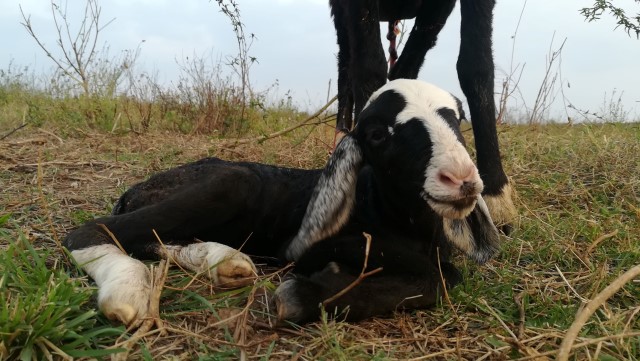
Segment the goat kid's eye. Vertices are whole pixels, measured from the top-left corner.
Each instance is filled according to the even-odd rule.
[[[384,142],[388,136],[388,132],[383,129],[379,128],[375,128],[368,132],[367,136],[368,134],[368,140],[372,145],[376,146]]]

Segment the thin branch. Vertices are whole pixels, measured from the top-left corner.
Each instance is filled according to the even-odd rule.
[[[510,71],[503,83],[503,88],[500,96],[498,116],[496,118],[496,124],[501,124],[502,123],[507,110],[507,101],[517,89],[524,70],[524,63],[521,68],[519,64],[514,67],[514,61],[516,42],[518,32],[527,3],[527,0],[525,0],[522,7],[513,35],[511,36],[512,40],[510,67]],[[520,72],[516,81],[514,83],[513,80],[513,76],[520,67]],[[509,89],[512,83],[513,83],[513,89]]]
[[[26,123],[24,123],[19,126],[13,129],[1,137],[0,136],[0,141],[5,139],[10,136],[17,131],[23,128],[28,124]]]
[[[601,242],[605,240],[613,237],[617,235],[619,231],[620,230],[616,229],[615,230],[609,233],[602,235],[592,242],[585,252],[585,256],[588,256]]]
[[[101,9],[97,0],[85,0],[84,16],[79,20],[79,27],[74,31],[71,21],[68,16],[68,0],[60,5],[61,1],[50,0],[52,18],[54,23],[56,35],[56,45],[61,55],[53,56],[51,47],[46,46],[33,28],[31,20],[20,7],[23,21],[21,23],[38,45],[55,64],[58,70],[66,77],[72,80],[81,90],[84,95],[89,96],[95,84],[101,80],[92,78],[100,75],[98,68],[101,64],[101,59],[97,58],[100,54],[96,52],[100,35],[103,29],[112,23],[116,18],[106,22],[106,24],[101,24]]]
[[[43,168],[42,164],[38,163],[37,168],[37,182],[39,198],[42,208],[45,212],[46,216],[47,224],[52,235],[52,238],[56,245],[63,255],[65,261],[68,265],[70,261],[68,258],[67,252],[63,252],[63,247],[53,222],[52,216],[52,212],[50,212],[48,204],[44,193],[43,184]],[[39,152],[38,158],[41,159],[41,153]]]
[[[67,76],[76,82],[81,84],[81,80],[77,78],[62,65],[58,59],[56,59],[40,40],[35,33],[32,27],[30,16],[26,16],[21,6],[19,5],[23,20],[21,23],[25,28],[30,36],[34,39],[39,47],[45,52],[46,56],[50,58],[56,65],[60,71],[61,71]]]
[[[337,96],[334,96],[331,100],[315,113],[307,118],[301,122],[288,128],[266,135],[257,136],[257,137],[237,139],[230,139],[222,141],[219,143],[225,146],[232,146],[246,144],[254,142],[260,142],[278,137],[291,132],[295,130],[304,126],[311,125],[315,125],[324,123],[329,122],[330,119],[321,120],[320,122],[310,123],[310,121],[314,119],[319,118],[322,113],[328,108],[337,100]]]
[[[120,345],[128,351],[113,355],[112,360],[114,361],[127,360],[133,346],[142,338],[152,334],[158,333],[163,334],[167,332],[163,322],[160,318],[159,311],[159,304],[161,295],[168,272],[169,262],[165,260],[161,260],[157,266],[151,266],[151,273],[152,277],[150,295],[147,316],[143,319],[139,320],[131,325],[128,329],[133,329],[137,328],[136,332],[126,341]],[[151,330],[155,326],[157,330]]]
[[[89,33],[91,33],[91,29],[95,27],[93,39],[91,42],[91,49],[89,53],[88,52],[87,63],[89,64],[92,62],[95,55],[95,50],[98,42],[98,38],[101,31],[115,19],[113,19],[106,24],[101,27],[99,25],[100,16],[101,12],[101,8],[97,5],[96,0],[89,0],[91,15],[92,23],[90,24]],[[83,51],[84,54],[84,48]]]
[[[105,224],[100,223],[96,224],[106,233],[120,250],[126,255],[127,253],[121,244],[115,236],[108,228]]]
[[[346,287],[337,293],[333,296],[323,301],[321,305],[325,306],[330,303],[341,297],[348,292],[354,288],[359,284],[366,278],[382,271],[384,267],[379,267],[369,272],[365,272],[367,267],[370,248],[372,238],[367,232],[363,232],[364,237],[366,238],[365,257],[363,267],[361,272],[357,279],[355,280]]]
[[[572,345],[571,349],[575,349],[612,340],[637,337],[640,336],[640,332],[631,332],[627,333],[615,334],[597,338],[589,339],[580,343]],[[556,354],[557,350],[548,351],[542,352],[537,355],[532,355],[519,358],[514,361],[525,361],[532,360],[536,361],[540,356],[548,356]],[[540,337],[541,335],[537,336]]]
[[[56,354],[56,356],[61,357],[63,360],[68,361],[72,361],[73,357],[70,356],[57,346],[50,341],[44,337],[40,336],[42,337],[38,337],[37,342],[40,343],[40,342],[44,344],[46,346],[41,349],[44,351],[48,353],[47,347],[54,351]]]
[[[495,310],[490,306],[486,300],[482,299],[480,303],[483,303],[487,310],[500,324],[503,328],[512,338],[516,343],[520,343],[520,341],[516,335],[513,332],[499,316]]]
[[[622,26],[624,30],[631,37],[631,31],[635,33],[637,39],[640,38],[640,13],[630,17],[626,15],[624,9],[614,6],[611,1],[603,0],[595,0],[594,5],[591,7],[582,8],[580,11],[587,21],[591,22],[595,20],[599,20],[602,15],[607,9],[617,22],[614,30]],[[640,0],[634,0],[638,3]]]
[[[573,323],[566,333],[557,355],[556,360],[561,361],[567,361],[572,348],[572,346],[579,332],[590,317],[597,309],[627,283],[640,275],[640,265],[635,266],[617,278],[608,286],[595,296],[590,302],[586,304],[584,308],[579,311]]]
[[[549,58],[547,62],[544,78],[539,88],[529,119],[529,124],[533,124],[536,120],[538,116],[546,111],[550,105],[548,101],[553,92],[557,76],[557,72],[553,74],[551,72],[553,65],[560,56],[567,39],[565,38],[559,47],[555,51],[552,49],[555,36],[555,32],[554,31],[549,47]]]

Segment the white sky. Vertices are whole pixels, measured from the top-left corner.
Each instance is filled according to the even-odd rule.
[[[593,0],[528,0],[515,44],[514,65],[527,63],[520,82],[522,96],[512,100],[511,107],[521,107],[523,98],[528,107],[532,105],[545,73],[545,65],[552,37],[555,31],[555,48],[567,38],[562,55],[562,76],[565,85],[564,92],[570,102],[582,110],[599,111],[606,93],[608,98],[614,90],[623,93],[622,101],[631,118],[640,118],[640,41],[618,29],[614,31],[615,23],[607,14],[598,22],[587,23],[579,12],[580,8],[593,4]],[[290,93],[297,105],[305,109],[313,109],[325,103],[330,79],[334,94],[337,75],[336,60],[337,45],[327,0],[238,0],[247,33],[254,33],[257,37],[249,53],[260,61],[251,70],[252,85],[258,90],[266,89],[278,81],[277,94]],[[139,65],[148,70],[157,70],[161,81],[170,81],[176,78],[179,70],[176,60],[185,56],[211,54],[215,59],[236,53],[236,43],[229,21],[219,10],[217,3],[204,0],[102,0],[103,20],[115,18],[115,22],[105,29],[103,40],[111,46],[112,52],[134,48],[144,39]],[[47,72],[53,66],[20,24],[19,4],[31,15],[34,26],[47,45],[55,45],[55,39],[48,0],[0,1],[0,32],[3,36],[0,51],[0,69],[6,69],[10,61],[19,65],[28,65],[37,72]],[[457,7],[440,35],[437,46],[429,52],[419,77],[462,97],[455,70],[459,41],[459,11]],[[494,14],[494,52],[498,84],[510,67],[512,38],[524,0],[501,0],[496,6]],[[565,119],[562,102],[558,97],[550,116]],[[617,0],[617,4],[627,8],[632,15],[639,10],[634,0]],[[69,7],[76,5],[81,11],[83,0],[69,0]]]

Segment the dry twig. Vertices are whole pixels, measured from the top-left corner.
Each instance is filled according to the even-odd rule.
[[[53,222],[52,213],[49,209],[49,205],[45,197],[43,187],[43,174],[42,167],[39,162],[37,165],[37,180],[39,196],[40,202],[43,208],[46,213],[47,224],[52,235],[52,238],[56,245],[56,246],[61,252],[68,265],[69,263],[69,259],[67,253],[65,252]],[[39,153],[38,157],[40,158],[41,154]]]
[[[129,329],[137,328],[136,332],[125,342],[119,346],[126,348],[126,352],[113,355],[111,359],[114,361],[127,360],[129,353],[136,342],[140,339],[155,333],[164,334],[166,331],[163,322],[160,318],[159,311],[159,306],[160,298],[168,272],[169,262],[165,260],[161,260],[157,267],[151,266],[151,272],[152,278],[148,312],[146,318],[138,321],[129,327]],[[155,326],[157,330],[150,330]],[[115,344],[114,347],[119,345]]]
[[[363,231],[363,235],[365,236],[366,240],[365,257],[363,267],[361,272],[357,279],[350,284],[339,292],[333,296],[323,301],[322,305],[325,306],[330,303],[341,297],[362,282],[366,278],[380,272],[384,268],[380,267],[368,272],[365,272],[367,267],[368,259],[370,250],[371,240],[371,236]]]
[[[603,241],[607,239],[611,238],[615,236],[619,233],[619,229],[615,229],[615,230],[609,233],[602,235],[592,242],[585,252],[584,256],[585,256],[586,259],[592,251]]]
[[[519,316],[518,331],[518,338],[521,339],[525,336],[525,329],[526,313],[524,305],[523,298],[525,295],[525,290],[513,296],[514,297],[514,301],[518,309]]]
[[[292,132],[292,131],[307,125],[315,125],[328,122],[331,118],[329,119],[325,119],[319,122],[314,123],[310,123],[310,121],[317,118],[338,99],[336,95],[331,100],[315,113],[307,118],[301,122],[295,125],[273,133],[267,135],[263,135],[255,137],[238,139],[233,139],[222,141],[219,143],[225,146],[232,146],[245,144],[255,142],[260,142],[278,137],[285,134]]]
[[[0,136],[0,140],[4,140],[5,139],[17,131],[23,128],[28,124],[26,123],[24,123],[19,126],[13,129],[1,137]]]
[[[558,351],[556,359],[559,361],[567,361],[572,348],[572,346],[579,332],[589,318],[599,307],[628,282],[640,275],[640,265],[635,266],[617,278],[608,286],[595,296],[590,302],[586,304],[584,308],[579,311],[573,323],[566,333],[565,337]]]
[[[522,352],[530,356],[534,356],[534,361],[546,361],[549,359],[547,357],[542,355],[536,350],[528,346],[518,338],[502,319],[500,317],[496,311],[489,305],[487,301],[483,299],[481,301],[487,308],[490,314],[495,317],[507,333],[511,336],[512,340],[506,340],[519,349]]]
[[[588,339],[580,343],[574,344],[570,347],[573,349],[601,343],[607,341],[627,338],[631,338],[640,336],[640,332],[628,332],[630,333],[615,334],[592,339]],[[555,349],[550,351],[542,352],[537,355],[533,356],[526,356],[514,360],[516,361],[525,361],[534,360],[540,356],[550,356],[556,354],[557,352]],[[545,334],[541,336],[546,336]],[[562,337],[558,335],[557,337]]]

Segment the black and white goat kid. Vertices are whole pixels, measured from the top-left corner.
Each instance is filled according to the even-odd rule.
[[[376,91],[361,114],[356,128],[340,142],[324,169],[310,170],[285,168],[253,163],[229,162],[214,158],[208,158],[160,173],[128,190],[119,200],[111,216],[90,221],[68,235],[64,243],[76,260],[99,286],[98,304],[108,317],[128,323],[146,316],[148,310],[150,281],[147,269],[138,258],[169,258],[185,268],[207,274],[214,284],[240,285],[252,282],[256,269],[247,254],[276,257],[282,261],[295,261],[295,266],[289,277],[275,291],[278,319],[299,322],[318,318],[321,302],[329,311],[349,309],[347,319],[356,320],[405,308],[422,308],[434,304],[442,293],[444,280],[447,287],[459,282],[459,273],[449,261],[453,245],[481,264],[497,252],[499,237],[481,194],[483,183],[465,147],[459,128],[463,115],[460,102],[450,94],[432,85],[414,80],[395,80]],[[367,256],[368,270],[383,268],[340,297],[332,298],[359,277]],[[365,255],[366,242],[363,231],[373,236],[369,255]],[[132,258],[118,248],[106,230],[110,231]],[[152,230],[156,231],[163,243],[159,243]]]

